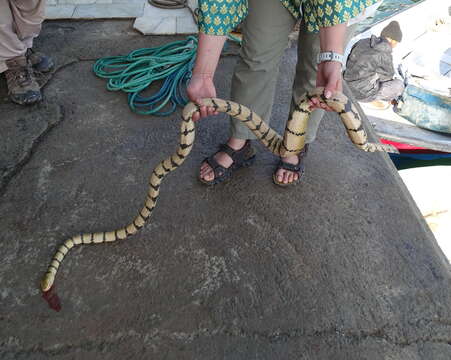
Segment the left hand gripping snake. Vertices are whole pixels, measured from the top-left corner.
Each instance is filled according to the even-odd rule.
[[[255,113],[246,107],[237,103],[215,98],[208,98],[203,100],[204,105],[215,108],[219,112],[225,113],[241,121],[252,131],[265,147],[277,156],[297,155],[304,147],[306,130],[310,113],[309,100],[315,97],[338,113],[352,142],[360,149],[369,152],[381,151],[398,153],[397,149],[388,145],[367,142],[367,136],[356,108],[347,97],[340,93],[336,93],[329,99],[324,98],[322,87],[304,95],[287,122],[283,138],[272,129]],[[41,282],[41,288],[44,293],[49,291],[52,287],[58,270],[67,253],[76,245],[108,243],[124,239],[135,234],[143,227],[150,217],[156,205],[162,181],[168,173],[177,169],[184,161],[191,151],[195,137],[195,126],[192,118],[193,114],[199,110],[199,106],[193,103],[188,103],[183,110],[180,133],[180,143],[175,153],[157,165],[152,172],[149,182],[149,188],[144,206],[133,221],[125,227],[112,231],[82,234],[74,236],[64,241],[56,251]]]

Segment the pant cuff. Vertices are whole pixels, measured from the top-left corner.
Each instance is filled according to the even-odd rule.
[[[0,73],[2,73],[6,71],[8,69],[6,65],[5,61],[0,61]]]

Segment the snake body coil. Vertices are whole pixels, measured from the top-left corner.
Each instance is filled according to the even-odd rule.
[[[203,103],[207,106],[214,107],[218,112],[222,112],[241,120],[271,152],[279,156],[284,156],[297,154],[303,149],[310,110],[308,101],[315,96],[338,113],[346,129],[348,135],[351,140],[359,149],[370,152],[380,151],[385,152],[397,152],[396,148],[389,145],[369,143],[360,118],[353,104],[343,94],[337,93],[330,99],[325,99],[322,95],[323,89],[319,88],[314,91],[306,94],[292,113],[292,117],[288,120],[283,138],[272,129],[254,112],[242,105],[229,101],[213,98],[204,99]],[[161,182],[168,173],[178,168],[184,161],[191,151],[195,137],[195,126],[191,116],[199,109],[198,105],[189,102],[183,110],[180,133],[180,141],[176,152],[156,166],[151,175],[149,182],[149,188],[144,206],[132,222],[127,226],[114,231],[81,234],[67,239],[57,250],[41,282],[41,288],[44,292],[49,291],[53,284],[58,270],[65,256],[75,245],[106,243],[124,239],[134,234],[145,225],[157,203]]]

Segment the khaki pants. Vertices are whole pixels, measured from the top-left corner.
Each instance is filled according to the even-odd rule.
[[[265,122],[269,123],[272,109],[281,58],[288,44],[288,36],[293,29],[296,20],[282,4],[280,0],[248,0],[249,12],[242,25],[243,42],[239,60],[236,66],[232,82],[231,99],[244,105],[257,112]],[[316,57],[320,49],[319,34],[308,33],[304,26],[301,26],[298,45],[298,59],[295,78],[292,91],[292,106],[306,92],[316,87]],[[314,110],[310,116],[306,138],[306,144],[315,140],[317,130],[325,110]],[[238,120],[231,118],[231,136],[241,139],[255,139],[254,134]],[[352,36],[354,25],[348,28],[347,40]]]
[[[33,39],[38,36],[41,29],[41,25],[44,19],[45,4],[45,0],[0,0],[0,73],[5,71],[7,68],[5,61],[18,56],[24,55],[27,49],[32,47]]]
[[[403,94],[405,88],[403,80],[397,79],[393,79],[388,81],[378,82],[378,89],[377,93],[372,96],[365,99],[359,100],[363,102],[371,102],[376,100],[389,101],[395,100]]]

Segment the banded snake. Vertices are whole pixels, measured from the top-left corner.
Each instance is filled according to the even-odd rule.
[[[356,147],[367,152],[398,152],[393,146],[368,142],[366,133],[359,115],[355,107],[347,97],[340,93],[335,93],[329,100],[324,97],[322,88],[318,88],[313,91],[305,94],[292,113],[291,117],[287,122],[283,138],[272,129],[255,113],[246,107],[235,102],[214,98],[203,99],[204,105],[213,107],[219,112],[225,113],[241,121],[251,130],[267,149],[278,156],[284,156],[297,154],[303,149],[310,110],[309,105],[309,100],[315,97],[338,113],[345,127],[349,137]],[[49,291],[52,287],[58,270],[64,258],[70,250],[77,245],[107,243],[124,239],[135,234],[143,227],[150,217],[158,199],[161,184],[165,176],[179,167],[191,152],[195,137],[195,126],[192,118],[193,114],[199,110],[199,105],[188,102],[183,111],[180,132],[180,142],[176,152],[161,162],[153,169],[149,182],[149,188],[144,206],[133,221],[125,227],[112,231],[92,233],[86,233],[69,238],[60,245],[53,257],[41,282],[41,288],[43,292]]]

